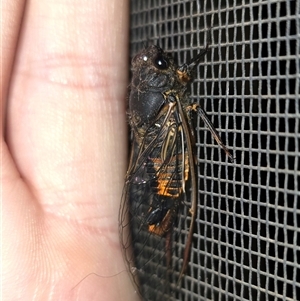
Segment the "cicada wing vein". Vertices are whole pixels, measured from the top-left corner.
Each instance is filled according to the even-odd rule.
[[[164,110],[165,114],[159,116],[157,121],[146,130],[142,139],[135,137],[132,144],[131,157],[122,197],[120,212],[120,231],[125,257],[130,271],[136,271],[139,280],[133,275],[132,277],[136,284],[143,283],[143,290],[148,289],[143,282],[152,282],[151,287],[163,286],[162,291],[173,282],[174,286],[187,268],[196,210],[196,183],[193,150],[190,129],[180,103],[177,103],[173,110]],[[177,261],[182,262],[181,268],[177,268],[181,265],[173,259],[173,251],[175,244],[173,237],[181,234],[181,229],[173,230],[180,207],[184,206],[183,198],[191,200],[191,207],[187,211],[192,214],[187,236],[184,243],[185,249],[183,257],[178,255]],[[189,179],[191,185],[190,189],[185,189],[185,182]],[[174,266],[176,266],[177,272],[173,275]],[[186,193],[191,194],[186,197]]]

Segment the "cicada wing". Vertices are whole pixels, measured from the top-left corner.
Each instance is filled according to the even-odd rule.
[[[149,226],[147,221],[148,215],[151,205],[151,199],[156,196],[152,193],[151,185],[152,181],[150,179],[146,180],[138,174],[135,178],[126,183],[123,194],[122,207],[120,217],[120,229],[124,255],[133,281],[144,300],[165,300],[168,293],[165,288],[169,286],[166,253],[166,238],[155,234],[149,231]]]
[[[128,265],[132,278],[144,300],[171,300],[176,292],[178,281],[182,273],[183,255],[191,223],[182,218],[178,219],[178,211],[184,210],[185,214],[189,215],[189,206],[184,208],[189,198],[190,189],[184,187],[183,183],[188,178],[189,166],[193,160],[193,156],[188,153],[186,140],[190,137],[188,133],[184,133],[186,128],[177,123],[168,122],[176,119],[171,114],[168,119],[164,117],[165,122],[168,126],[161,125],[161,129],[155,132],[151,127],[145,137],[145,141],[138,143],[134,141],[120,209],[120,228],[121,240],[124,250],[125,259]],[[180,242],[179,250],[174,250],[175,242]]]

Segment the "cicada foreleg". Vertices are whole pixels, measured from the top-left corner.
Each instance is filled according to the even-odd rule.
[[[192,111],[196,112],[201,118],[205,124],[208,128],[212,135],[214,139],[218,144],[224,151],[231,161],[232,163],[235,159],[232,155],[229,150],[223,142],[220,136],[212,123],[204,110],[199,104],[195,103],[190,105],[186,108],[187,113],[191,112]]]

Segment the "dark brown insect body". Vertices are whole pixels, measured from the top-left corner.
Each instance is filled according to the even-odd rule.
[[[197,111],[212,133],[214,138],[232,160],[232,157],[204,112],[198,104],[189,104],[189,98],[186,92],[186,86],[192,79],[192,71],[199,62],[201,56],[207,52],[207,48],[197,55],[191,62],[178,67],[172,58],[156,46],[150,46],[135,56],[132,61],[132,73],[131,90],[129,98],[129,120],[132,132],[132,146],[130,162],[126,177],[120,211],[120,225],[121,243],[125,250],[125,258],[129,265],[130,270],[144,300],[170,300],[174,287],[186,269],[191,245],[196,208],[196,195],[197,191],[195,173],[195,165],[193,152],[194,136],[189,116],[191,111]],[[183,257],[175,262],[172,258],[173,252],[172,248],[174,236],[173,230],[178,212],[187,203],[191,204],[189,210],[191,217],[185,238]],[[179,226],[176,235],[181,235]],[[190,189],[186,188],[188,181]]]

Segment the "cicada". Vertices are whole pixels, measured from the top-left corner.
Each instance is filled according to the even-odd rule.
[[[200,116],[210,131],[213,137],[229,158],[233,160],[232,156],[204,111],[197,103],[191,103],[187,90],[188,84],[192,81],[194,72],[202,57],[208,51],[208,46],[187,63],[179,67],[173,58],[157,46],[153,45],[144,49],[135,56],[132,61],[132,78],[130,88],[128,112],[132,141],[129,167],[126,175],[119,216],[119,222],[121,242],[130,273],[143,300],[172,300],[180,279],[187,269],[192,240],[197,204],[197,188],[195,166],[197,162],[194,153],[195,141],[191,117],[193,112]],[[183,209],[188,206],[189,223],[178,221],[178,213]],[[182,254],[174,254],[174,244],[179,238],[184,248]]]

